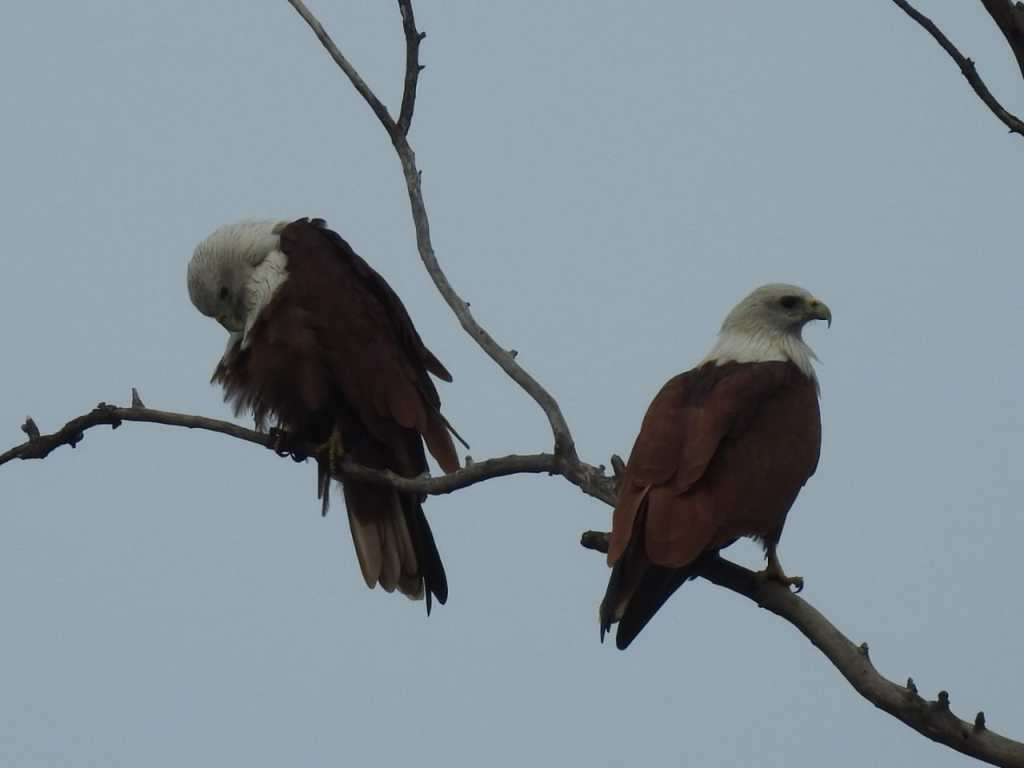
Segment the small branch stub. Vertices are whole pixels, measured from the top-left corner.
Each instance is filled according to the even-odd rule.
[[[586,531],[582,534],[580,543],[582,547],[603,553],[607,553],[609,546],[609,533],[594,531],[590,531]]]
[[[626,469],[625,461],[617,454],[613,454],[610,458],[610,463],[613,471],[615,482],[617,487],[625,473]]]
[[[915,697],[918,693],[918,689],[912,677],[908,677],[906,685],[906,688],[909,693]]]
[[[120,427],[122,423],[122,419],[118,413],[119,409],[118,406],[110,404],[101,401],[96,408],[97,411],[109,414],[109,420],[108,422],[112,429],[116,429]],[[84,438],[84,434],[80,431],[76,440],[80,440]],[[71,447],[74,447],[73,442]]]
[[[26,416],[26,420],[20,428],[28,437],[30,441],[37,440],[40,436],[40,432],[37,426],[31,416]]]
[[[983,711],[979,711],[976,716],[974,723],[974,731],[979,732],[984,731],[986,727],[985,715]]]

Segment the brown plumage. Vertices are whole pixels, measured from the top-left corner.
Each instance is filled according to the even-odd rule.
[[[251,409],[259,425],[271,420],[287,432],[289,444],[340,442],[344,454],[360,464],[412,478],[429,471],[423,442],[446,473],[459,469],[450,426],[440,412],[440,398],[429,374],[450,382],[450,373],[424,345],[400,299],[381,276],[320,220],[299,219],[290,223],[251,222],[220,230],[198,248],[190,270],[190,291],[199,310],[218,317],[233,333],[229,348],[213,376],[238,412]],[[432,594],[442,605],[447,599],[446,574],[422,509],[423,496],[346,479],[342,484],[354,544],[365,582],[417,598],[425,594],[429,613]],[[237,269],[250,272],[235,282],[222,276]]]
[[[719,344],[704,363],[667,381],[649,406],[620,484],[608,554],[613,569],[600,611],[601,637],[618,620],[616,645],[625,649],[670,595],[691,576],[699,561],[745,536],[761,540],[769,557],[768,578],[786,579],[774,554],[791,504],[818,464],[821,435],[816,379],[810,366],[810,351],[800,337],[800,329],[808,319],[832,317],[825,306],[797,287],[773,285],[757,290],[727,318]]]

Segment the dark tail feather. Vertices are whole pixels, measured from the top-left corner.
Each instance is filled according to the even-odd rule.
[[[610,631],[612,625],[615,621],[614,615],[616,602],[619,594],[624,588],[623,564],[625,558],[620,558],[613,567],[605,594],[599,608],[600,642],[604,642],[605,634]]]
[[[445,604],[448,596],[448,588],[445,570],[430,528],[422,509],[419,499],[414,494],[401,494],[401,501],[420,572],[424,580],[426,609],[429,616],[432,605],[432,595],[436,597],[440,604]]]
[[[643,551],[642,543],[643,539],[642,524],[646,511],[641,509],[638,521],[639,534],[634,533],[619,559],[614,563],[605,594],[599,609],[600,635],[602,644],[606,633],[610,631],[611,625],[622,617],[646,572],[652,566]]]
[[[616,647],[620,650],[625,650],[670,596],[686,581],[696,576],[695,568],[693,564],[681,568],[669,568],[651,565],[643,576],[629,600],[620,621],[616,635]],[[605,629],[602,617],[602,634]]]
[[[318,499],[322,500],[322,517],[326,517],[329,507],[330,483],[332,479],[330,472],[325,461],[317,459],[317,495]]]
[[[447,601],[448,591],[445,571],[431,531],[421,506],[424,495],[400,492],[390,487],[346,479],[342,484],[353,540],[364,579],[370,588],[379,585],[389,592],[396,589],[412,599],[425,598],[428,616],[435,596],[441,605]],[[414,477],[428,469],[420,434],[405,429],[405,442],[387,446],[374,440],[367,434],[352,434],[346,443],[347,453],[355,462],[371,468],[389,470],[405,477]],[[321,479],[319,485],[325,504],[330,480]],[[443,432],[456,467],[455,451],[447,432]]]
[[[644,572],[650,565],[639,544],[644,537],[633,535],[622,554],[611,567],[611,574],[608,578],[608,584],[597,612],[601,628],[601,642],[604,643],[604,635],[622,615],[630,601]]]

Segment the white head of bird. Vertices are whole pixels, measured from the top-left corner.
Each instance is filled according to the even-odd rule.
[[[192,303],[204,315],[214,318],[231,334],[246,334],[277,288],[286,277],[286,258],[280,250],[279,233],[288,222],[279,220],[247,220],[220,227],[197,246],[188,267],[187,284]]]
[[[751,362],[788,361],[794,363],[808,378],[817,379],[811,362],[817,358],[802,337],[803,326],[809,321],[819,319],[831,324],[832,315],[827,305],[799,286],[774,282],[755,289],[737,304],[724,319],[717,342],[702,362],[713,362],[720,365],[729,362],[747,363]]]

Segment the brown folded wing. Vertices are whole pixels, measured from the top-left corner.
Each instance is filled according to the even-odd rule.
[[[685,569],[705,553],[714,552],[742,536],[752,536],[767,542],[776,541],[797,493],[816,468],[820,446],[820,420],[815,383],[788,362],[707,364],[679,375],[667,382],[649,406],[620,486],[608,556],[609,565],[623,563],[610,582],[602,612],[602,626],[622,616],[631,597],[640,588],[651,567]],[[684,579],[658,575],[656,583],[677,588]],[[641,627],[668,595],[658,596]]]

